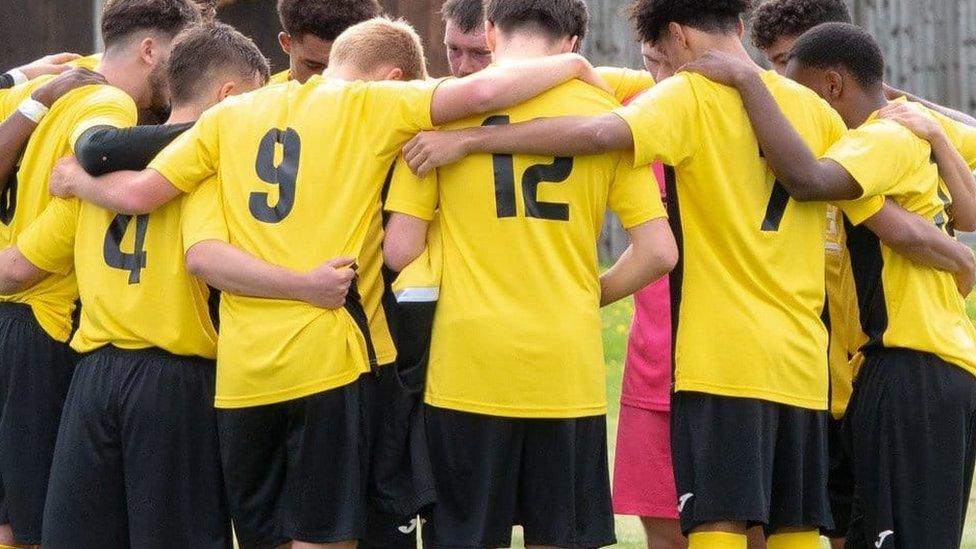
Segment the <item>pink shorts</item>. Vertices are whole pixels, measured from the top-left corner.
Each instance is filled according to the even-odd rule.
[[[622,405],[620,410],[613,481],[613,507],[616,514],[668,519],[678,519],[678,502],[672,465],[670,442],[670,413],[663,411],[657,411]]]

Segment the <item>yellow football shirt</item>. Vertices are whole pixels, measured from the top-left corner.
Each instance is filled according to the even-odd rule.
[[[274,85],[287,83],[291,81],[291,77],[290,70],[285,70],[271,76],[268,81],[268,85]]]
[[[220,178],[221,200],[229,242],[256,257],[292,269],[308,271],[339,255],[361,256],[379,207],[381,191],[388,171],[401,147],[418,131],[431,129],[430,106],[437,82],[385,82],[377,83],[326,81],[317,76],[304,85],[296,83],[268,87],[240,97],[231,98],[205,113],[195,126],[177,139],[149,165],[183,191],[189,192],[214,174]],[[348,384],[370,369],[365,336],[346,309],[324,310],[300,302],[254,298],[224,293],[221,300],[216,405],[222,408],[248,407],[294,399]],[[188,212],[183,225],[202,222]],[[194,245],[190,233],[185,233],[185,246]]]
[[[80,88],[68,93],[52,105],[51,110],[34,131],[25,149],[14,181],[9,184],[0,203],[0,246],[5,247],[15,244],[19,236],[44,211],[51,199],[48,188],[49,176],[56,162],[64,156],[72,155],[75,142],[87,130],[96,126],[130,127],[137,123],[137,106],[126,93],[112,86],[99,85]],[[24,303],[30,305],[39,323],[52,338],[67,342],[70,336],[72,325],[71,317],[78,294],[74,273],[52,275],[33,287],[21,293],[0,297],[2,301]],[[48,79],[39,78],[12,90],[11,96],[26,96]],[[3,108],[16,108],[18,97],[6,97]]]
[[[829,326],[829,346],[828,351],[831,389],[830,412],[837,419],[844,417],[852,392],[853,380],[862,357],[859,352],[861,347],[867,340],[860,327],[857,297],[850,252],[848,248],[843,213],[835,206],[829,206],[826,250],[826,286]]]
[[[183,258],[183,249],[180,237],[182,198],[177,198],[150,214],[134,216],[116,214],[76,199],[53,199],[44,212],[18,239],[17,246],[29,261],[43,270],[61,275],[76,274],[82,307],[79,328],[71,342],[72,348],[83,353],[109,345],[124,349],[159,348],[174,354],[215,358],[217,335],[210,317],[208,305],[209,291],[205,284],[188,273]]]
[[[631,99],[654,86],[655,82],[653,76],[647,71],[615,67],[599,67],[597,72],[611,88],[612,94],[618,102],[623,103]]]
[[[932,160],[929,144],[895,122],[877,119],[874,115],[860,127],[849,132],[826,153],[825,157],[843,166],[865,191],[860,199],[839,204],[851,224],[847,235],[856,284],[861,324],[869,340],[864,348],[866,353],[883,348],[903,348],[932,353],[976,376],[976,331],[967,316],[964,299],[959,296],[952,274],[917,264],[891,250],[872,233],[860,224],[881,210],[887,196],[906,209],[941,227],[947,227],[946,209],[951,200]]]
[[[76,60],[69,63],[71,66],[83,68],[90,70],[95,70],[101,63],[103,55],[101,52],[96,54],[90,55]]]
[[[477,155],[437,170],[436,180],[392,187],[385,208],[423,219],[433,219],[438,203],[443,250],[443,275],[432,337],[426,394],[427,404],[460,411],[507,417],[571,418],[605,414],[606,403],[601,320],[599,309],[600,290],[596,244],[608,204],[628,228],[666,215],[650,170],[632,168],[621,153],[587,157],[544,158],[535,156]],[[541,117],[605,114],[620,105],[612,96],[576,80],[507,111],[447,125],[446,129],[521,122]]]
[[[658,160],[666,165],[670,217],[683,258],[671,278],[675,331],[675,390],[760,399],[809,409],[826,410],[828,405],[827,331],[821,319],[825,298],[825,268],[826,204],[792,202],[765,162],[738,92],[695,74],[681,73],[660,83],[617,113],[629,124],[635,141],[634,162],[642,167]],[[788,119],[815,153],[822,154],[845,130],[842,119],[811,91],[769,70],[761,77]]]

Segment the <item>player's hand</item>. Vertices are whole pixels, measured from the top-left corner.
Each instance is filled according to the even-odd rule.
[[[74,68],[62,74],[48,82],[33,92],[32,98],[48,107],[50,107],[59,99],[71,91],[84,86],[106,84],[106,79],[101,74],[82,68]]]
[[[930,115],[917,106],[909,103],[890,103],[878,112],[879,118],[895,121],[915,133],[918,137],[931,143],[935,140],[945,136],[942,126]]]
[[[315,269],[306,274],[306,287],[303,291],[302,300],[314,306],[326,309],[337,309],[343,306],[352,283],[356,276],[355,266],[355,259],[351,257],[340,257],[328,261]]]
[[[602,78],[594,67],[585,57],[580,56],[581,70],[580,74],[578,78],[584,82],[602,90],[609,94],[613,95],[613,90],[606,81]]]
[[[412,172],[419,177],[425,177],[436,168],[454,163],[464,158],[469,153],[466,129],[461,131],[444,131],[422,132],[409,141],[403,150],[403,155]]]
[[[976,286],[976,260],[970,252],[970,261],[967,267],[954,275],[959,293],[960,293],[963,298],[967,298],[973,290],[974,286]]]
[[[692,72],[697,73],[717,83],[733,87],[737,87],[748,78],[760,74],[760,69],[754,64],[746,61],[735,55],[715,50],[709,50],[705,54],[681,67],[678,72]]]
[[[81,176],[87,175],[82,167],[74,156],[68,156],[61,159],[56,163],[49,180],[49,191],[52,196],[62,198],[69,198],[74,196],[73,191],[72,182]]]
[[[23,66],[17,68],[29,79],[33,79],[43,75],[52,74],[60,74],[72,68],[65,64],[78,59],[82,56],[72,53],[59,53],[57,54],[49,55]]]

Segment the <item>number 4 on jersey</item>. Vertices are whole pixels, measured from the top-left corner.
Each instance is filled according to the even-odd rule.
[[[129,271],[128,284],[139,284],[141,280],[141,272],[147,265],[147,254],[144,250],[145,239],[148,227],[149,215],[132,216],[119,214],[115,217],[109,227],[104,238],[103,251],[104,260],[109,267]],[[121,251],[121,243],[134,217],[136,221],[136,229],[132,254]]]

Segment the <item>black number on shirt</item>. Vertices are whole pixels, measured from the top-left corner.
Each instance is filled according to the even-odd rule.
[[[294,205],[298,168],[300,159],[301,143],[300,137],[295,130],[289,128],[284,130],[272,129],[263,137],[259,146],[256,162],[256,173],[261,180],[278,186],[279,194],[277,203],[273,205],[269,204],[269,192],[254,192],[250,194],[249,207],[252,216],[257,220],[268,223],[278,223],[288,216]],[[282,145],[282,159],[279,165],[274,164],[277,145]]]
[[[18,185],[17,171],[15,170],[9,177],[6,187],[0,198],[0,221],[5,225],[9,225],[13,219],[16,208],[17,193]]]
[[[128,284],[139,284],[141,280],[141,271],[147,267],[147,254],[144,249],[146,234],[148,227],[149,215],[132,216],[119,214],[113,219],[105,235],[103,246],[103,254],[105,263],[110,267],[129,272]],[[134,218],[136,222],[135,236],[132,254],[121,251],[121,243]]]
[[[538,201],[538,185],[543,182],[558,183],[568,179],[574,166],[573,157],[558,157],[550,164],[541,164],[530,166],[523,175],[522,180],[523,197],[525,201],[525,215],[530,218],[565,221],[569,221],[569,205],[562,203],[542,202]],[[498,218],[516,217],[515,179],[513,156],[505,154],[492,155],[493,160],[496,212]],[[510,116],[498,115],[487,118],[481,126],[504,125],[510,124]]]
[[[770,199],[767,205],[765,216],[763,220],[761,230],[765,232],[775,232],[779,230],[781,222],[790,199],[790,196],[781,182],[777,178],[774,182]],[[763,151],[760,149],[759,153],[761,158],[765,158]]]

